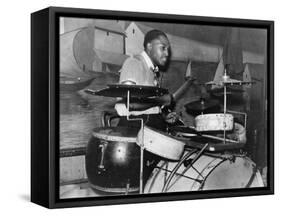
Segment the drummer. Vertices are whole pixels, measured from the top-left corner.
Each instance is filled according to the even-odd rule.
[[[143,44],[144,50],[139,54],[128,58],[124,63],[121,69],[119,84],[130,84],[161,87],[161,83],[163,74],[160,74],[159,69],[165,68],[168,62],[170,54],[170,44],[167,35],[163,32],[159,30],[151,30],[145,35]],[[171,94],[166,94],[153,101],[143,99],[131,101],[129,109],[131,116],[143,119],[145,125],[164,131],[166,130],[166,123],[173,123],[176,119],[176,114],[172,112],[166,115],[161,112],[161,108],[171,106],[173,103],[173,99]],[[128,112],[125,101],[116,103],[115,108],[117,112],[121,117],[118,126],[140,127],[140,121],[127,121],[126,116]]]

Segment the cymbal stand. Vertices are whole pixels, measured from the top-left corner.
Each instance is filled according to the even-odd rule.
[[[226,125],[225,119],[226,111],[227,98],[226,89],[226,85],[223,81],[224,95],[224,145],[226,142],[226,129],[225,131]],[[228,76],[227,76],[226,72],[226,68],[224,71],[224,75],[222,76],[223,80],[226,80],[230,77]]]
[[[141,123],[140,134],[141,132],[141,139],[139,143],[140,147],[140,170],[139,179],[140,185],[139,183],[140,190],[140,194],[144,193],[143,192],[143,167],[144,149],[144,123],[142,118],[138,118],[130,119],[130,107],[129,109],[130,101],[130,92],[128,89],[127,94],[127,113],[126,117],[128,121],[140,121]]]

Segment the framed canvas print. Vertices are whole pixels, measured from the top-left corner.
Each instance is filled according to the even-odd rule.
[[[32,202],[51,208],[180,200],[274,194],[273,121],[273,65],[274,21],[234,19],[158,14],[51,7],[31,14],[32,89],[31,198]]]

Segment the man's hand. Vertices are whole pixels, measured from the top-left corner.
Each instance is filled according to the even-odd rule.
[[[170,124],[174,124],[179,118],[179,117],[176,112],[171,112],[169,113],[165,116],[164,117],[165,121]]]
[[[171,104],[173,100],[173,96],[170,94],[166,94],[164,95],[159,97],[157,100],[159,104],[160,105],[164,106],[168,106],[171,105]]]

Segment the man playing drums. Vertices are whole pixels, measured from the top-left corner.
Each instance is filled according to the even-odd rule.
[[[159,67],[162,68],[167,64],[170,53],[170,43],[165,33],[158,30],[150,30],[145,36],[143,46],[144,44],[144,50],[139,54],[129,58],[125,61],[122,67],[119,82],[122,84],[131,84],[149,86],[156,86],[160,87],[162,79],[162,75],[159,74]],[[161,111],[161,107],[172,105],[173,99],[171,94],[166,94],[152,102],[144,101],[131,101],[129,109],[131,110],[130,114],[139,118],[143,118],[145,125],[164,131],[166,128],[166,121],[171,122],[176,119],[175,113],[170,113],[163,118]],[[121,116],[126,116],[127,110],[125,103],[117,103],[115,106],[117,113]],[[125,117],[122,117],[119,123],[119,126],[136,126],[140,124],[136,121],[128,122]]]

